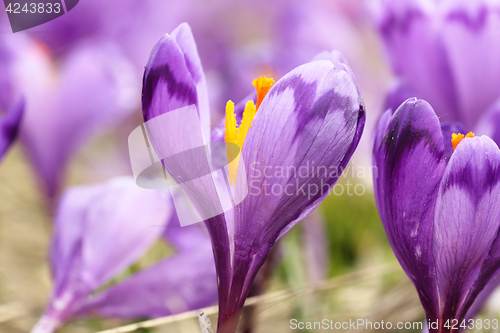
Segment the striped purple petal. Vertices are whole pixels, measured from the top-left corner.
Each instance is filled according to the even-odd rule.
[[[152,51],[144,73],[143,82],[142,103],[144,122],[152,119],[167,112],[191,105],[196,105],[205,138],[209,139],[210,129],[210,118],[208,102],[208,96],[205,77],[197,51],[196,45],[189,24],[183,23],[174,30],[171,35],[166,34],[157,42]]]
[[[486,137],[464,138],[456,148],[447,166],[439,189],[434,219],[433,242],[433,253],[435,260],[439,297],[443,305],[441,310],[443,318],[463,318],[476,297],[500,266],[500,243],[497,238],[500,230],[500,209],[497,204],[500,193],[500,151],[494,142]]]
[[[434,260],[432,254],[432,236],[434,212],[438,189],[445,167],[443,135],[439,121],[430,105],[422,100],[410,99],[399,107],[389,119],[390,111],[386,112],[379,123],[373,158],[377,173],[374,177],[375,195],[380,216],[393,251],[405,271],[417,288],[420,298],[429,319],[435,319],[439,313],[437,301],[437,290]]]
[[[343,64],[320,60],[299,67],[287,74],[274,85],[264,99],[243,146],[243,155],[250,186],[250,194],[242,204],[236,215],[236,224],[237,232],[253,235],[264,244],[279,236],[285,228],[298,221],[319,204],[328,193],[328,189],[336,182],[338,174],[328,172],[324,172],[325,168],[330,171],[346,164],[358,142],[364,123],[364,112],[362,102],[357,92],[357,86]],[[303,177],[298,172],[301,167],[323,171]],[[266,221],[257,230],[253,221]],[[265,187],[269,184],[281,190],[273,192]],[[290,174],[279,172],[286,169],[298,171]],[[265,236],[256,236],[262,230]]]

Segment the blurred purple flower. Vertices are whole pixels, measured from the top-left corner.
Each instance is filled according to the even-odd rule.
[[[198,225],[180,227],[176,216],[168,225],[165,231],[165,237],[169,244],[174,246],[178,253],[134,274],[125,280],[90,298],[82,306],[76,315],[95,315],[128,319],[147,318],[164,316],[202,308],[214,304],[217,299],[217,289],[215,281],[216,276],[211,247],[210,239],[207,232]]]
[[[17,136],[23,115],[24,111],[24,99],[22,99],[8,111],[0,117],[0,162]]]
[[[500,152],[496,144],[488,137],[464,138],[447,159],[446,154],[454,126],[441,126],[438,117],[427,102],[415,99],[409,99],[399,107],[393,115],[391,109],[384,113],[378,124],[373,156],[377,170],[374,175],[376,200],[380,216],[392,248],[401,265],[417,289],[428,320],[434,321],[439,319],[440,327],[432,332],[449,332],[443,325],[449,320],[456,319],[461,323],[463,319],[472,317],[496,284],[500,266],[498,234],[500,230],[500,213],[497,202],[500,192]]]
[[[298,67],[276,82],[267,93],[257,88],[257,105],[262,101],[245,139],[241,152],[244,163],[239,164],[234,191],[236,198],[245,195],[245,181],[241,175],[248,175],[248,181],[259,194],[251,194],[232,210],[205,220],[212,242],[218,278],[219,296],[219,313],[218,332],[235,332],[239,315],[254,278],[276,240],[310,212],[324,199],[339,175],[326,174],[300,178],[296,174],[284,177],[264,177],[263,168],[280,169],[307,167],[306,164],[321,168],[345,166],[358,144],[364,125],[365,118],[363,105],[351,72],[344,63],[325,60],[319,60]],[[189,105],[196,105],[202,129],[187,135],[188,140],[204,145],[200,132],[204,132],[208,110],[198,96],[206,96],[203,73],[193,37],[187,24],[182,24],[170,35],[163,36],[154,47],[144,73],[143,88],[143,113],[145,121]],[[205,178],[199,187],[186,183],[181,186],[202,215],[218,210],[213,206],[220,204],[213,180]],[[180,139],[183,131],[191,127],[190,120],[179,115],[172,126],[173,133],[162,133],[158,128],[150,139],[159,157],[164,155],[166,147],[180,152],[187,144]],[[288,189],[290,195],[269,193],[266,187],[270,185]],[[174,165],[163,162],[169,174],[175,174]],[[315,193],[305,193],[312,187],[316,189]],[[229,102],[227,112],[232,114]],[[229,133],[226,126],[226,140]]]
[[[500,146],[500,97],[484,114],[478,121],[478,123],[474,130],[475,130],[475,133],[483,134],[488,136],[491,138]]]
[[[208,305],[216,300],[215,285],[203,280],[195,289],[189,282],[198,283],[197,279],[214,278],[213,262],[207,247],[208,235],[200,245],[200,230],[188,230],[183,234],[166,231],[174,241],[178,238],[193,238],[192,250],[188,251],[174,244],[179,252],[96,295],[91,295],[130,266],[165,232],[165,227],[174,212],[167,192],[158,190],[147,190],[139,188],[132,179],[118,178],[99,185],[75,187],[66,192],[61,201],[56,214],[50,257],[54,285],[51,297],[44,314],[32,331],[38,333],[52,332],[72,317],[91,314],[135,318],[163,315],[192,309],[191,306]],[[174,226],[169,226],[167,230],[175,230]],[[202,294],[192,294],[193,289]],[[180,287],[180,280],[186,284]],[[198,265],[192,266],[185,263]]]
[[[60,67],[60,76],[55,88],[40,100],[30,100],[37,105],[30,105],[22,131],[22,137],[29,156],[41,178],[47,194],[52,197],[58,193],[66,165],[69,159],[78,147],[90,136],[109,126],[116,124],[130,114],[136,104],[134,100],[136,94],[133,71],[127,61],[109,45],[96,44],[75,48],[63,61]]]
[[[171,1],[131,0],[112,0],[104,2],[97,0],[79,1],[75,8],[65,15],[55,20],[46,23],[42,26],[35,27],[26,31],[31,36],[42,41],[46,44],[57,58],[64,57],[83,42],[90,41],[104,43],[112,43],[130,60],[135,64],[146,60],[149,47],[161,34],[163,30],[173,26],[172,20],[178,21],[177,16],[193,5]]]
[[[316,54],[325,49],[340,49],[357,63],[364,64],[363,59],[357,59],[363,53],[360,35],[354,21],[360,11],[362,0],[339,1],[311,0],[306,3],[299,0],[278,0],[274,1],[250,0],[237,1],[225,0],[215,0],[209,3],[202,0],[177,1],[173,0],[158,1],[152,0],[109,0],[105,2],[97,0],[80,1],[80,3],[66,15],[26,32],[48,45],[57,58],[62,57],[84,40],[113,42],[126,57],[136,65],[136,69],[141,72],[148,58],[150,48],[165,31],[171,31],[181,22],[189,22],[198,42],[198,50],[204,62],[205,73],[211,85],[210,100],[215,116],[223,116],[226,95],[238,100],[245,96],[246,90],[242,88],[257,76],[270,75],[282,76],[295,67],[309,60]]]
[[[459,121],[467,128],[473,129],[481,115],[500,97],[500,38],[498,38],[498,26],[500,22],[500,7],[498,2],[483,0],[476,1],[462,0],[453,1],[413,0],[404,1],[394,0],[379,0],[372,3],[374,16],[387,51],[392,68],[406,88],[398,89],[402,94],[399,98],[393,98],[392,106],[394,111],[407,97],[418,97],[429,101],[442,121]]]
[[[117,49],[108,43],[100,42],[91,42],[81,43],[56,62],[45,45],[22,34],[9,35],[5,34],[0,37],[0,86],[3,90],[0,94],[0,109],[7,110],[13,107],[21,97],[25,96],[25,112],[19,136],[39,178],[44,191],[52,200],[59,192],[67,164],[70,158],[89,137],[118,124],[138,106],[139,96],[139,85],[133,67],[128,60],[123,57]]]

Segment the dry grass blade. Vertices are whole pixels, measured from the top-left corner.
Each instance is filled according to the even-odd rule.
[[[278,291],[250,298],[245,302],[245,306],[269,304],[269,305],[278,303],[297,296],[324,290],[329,290],[357,282],[368,280],[377,277],[396,272],[401,270],[400,266],[396,263],[389,264],[361,270],[320,282],[316,284],[297,289]],[[132,332],[142,328],[150,328],[190,319],[196,319],[200,311],[202,311],[209,316],[217,314],[217,306],[213,306],[198,310],[186,312],[179,314],[145,321],[98,332],[99,333],[119,333]]]

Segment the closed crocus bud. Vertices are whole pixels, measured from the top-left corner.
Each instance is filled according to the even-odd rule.
[[[487,136],[476,137],[473,133],[452,133],[457,129],[456,125],[441,126],[438,117],[430,105],[423,100],[409,99],[392,114],[390,110],[383,114],[378,125],[374,148],[373,159],[377,172],[374,176],[376,200],[380,216],[392,248],[401,265],[417,289],[428,320],[440,324],[429,327],[430,332],[452,332],[453,320],[462,325],[464,319],[471,319],[497,284],[500,265],[500,244],[497,237],[500,230],[500,211],[497,204],[500,193],[500,152],[498,146]]]

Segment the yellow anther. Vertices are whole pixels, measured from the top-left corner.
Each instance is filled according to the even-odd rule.
[[[250,101],[247,102],[243,113],[241,124],[237,126],[234,110],[234,104],[232,101],[228,101],[226,107],[226,121],[225,142],[230,143],[237,144],[241,150],[248,131],[252,125],[253,118],[255,117],[256,109],[254,102]],[[230,184],[234,183],[236,179],[236,174],[238,166],[239,156],[231,162],[229,161]]]
[[[243,147],[244,142],[260,104],[274,83],[273,79],[260,77],[252,82],[257,91],[257,108],[252,100],[247,102],[242,116],[242,120],[240,125],[237,124],[234,108],[234,104],[232,101],[228,101],[226,105],[225,132],[225,142],[230,143],[237,144],[241,150]],[[232,161],[229,161],[230,184],[233,184],[236,180],[236,175],[238,167],[239,156]],[[228,147],[228,158],[229,156],[229,149]]]
[[[455,150],[457,146],[461,141],[464,137],[471,138],[475,137],[474,136],[474,135],[471,131],[464,136],[463,134],[459,133],[452,133],[452,137],[451,142],[452,142],[453,150]]]
[[[228,101],[226,105],[226,109],[225,130],[225,142],[236,143],[237,143],[238,129],[238,124],[237,126],[236,119],[234,109],[234,104],[232,101]]]
[[[255,116],[257,110],[253,101],[248,101],[246,104],[243,114],[241,124],[239,128],[238,144],[242,149],[243,143],[244,141],[248,132],[248,131],[252,125],[252,122]]]

